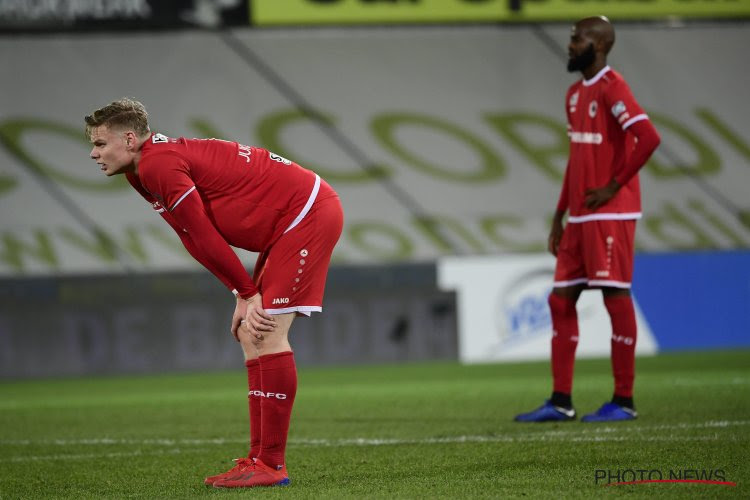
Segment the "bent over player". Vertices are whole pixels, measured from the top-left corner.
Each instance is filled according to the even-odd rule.
[[[625,80],[607,65],[606,58],[615,41],[614,28],[605,17],[590,17],[575,23],[570,37],[568,71],[582,73],[583,77],[569,88],[566,99],[570,153],[563,184],[548,241],[549,251],[557,257],[553,291],[548,298],[552,320],[551,360],[553,389],[551,398],[536,410],[516,416],[515,421],[536,422],[573,420],[576,416],[571,397],[575,353],[578,342],[577,300],[585,288],[600,288],[612,324],[611,359],[614,381],[614,397],[595,412],[582,417],[583,422],[631,420],[637,417],[633,397],[636,333],[636,318],[630,293],[636,220],[641,217],[640,189],[637,173],[659,144],[660,138],[647,116],[634,98]],[[567,224],[563,229],[563,218],[567,210],[569,214]]]
[[[125,174],[129,182],[173,228],[190,254],[217,277],[237,298],[230,331],[239,342],[244,354],[249,386],[250,448],[247,458],[236,459],[234,467],[227,472],[206,478],[204,483],[218,487],[245,487],[283,485],[290,483],[285,464],[285,452],[290,418],[297,388],[296,366],[288,335],[294,317],[321,311],[324,288],[331,255],[342,229],[343,213],[339,198],[333,189],[315,173],[267,150],[222,140],[173,138],[150,131],[147,112],[141,102],[121,98],[85,117],[86,131],[93,145],[90,156],[107,176]],[[230,245],[259,253],[252,279]]]

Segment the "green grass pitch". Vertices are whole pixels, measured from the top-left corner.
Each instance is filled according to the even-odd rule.
[[[31,498],[176,498],[252,496],[266,498],[579,498],[617,497],[714,498],[749,498],[750,491],[750,351],[686,353],[639,358],[636,397],[640,417],[637,421],[614,424],[515,424],[512,415],[536,407],[551,390],[548,363],[525,363],[464,366],[451,362],[302,369],[286,458],[293,484],[283,489],[219,490],[203,486],[203,477],[229,468],[231,459],[247,452],[246,379],[241,363],[234,373],[12,381],[0,382],[0,499]],[[612,384],[608,360],[578,360],[573,401],[581,414],[595,409],[610,396]],[[648,483],[608,486],[596,474],[623,474],[622,481],[641,470],[650,472],[634,479],[669,478],[670,472],[689,478],[723,479],[733,485],[698,483]]]

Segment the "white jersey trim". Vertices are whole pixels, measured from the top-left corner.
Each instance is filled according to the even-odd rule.
[[[196,186],[194,185],[185,192],[175,203],[169,210],[170,212],[174,210],[190,193],[196,189]]]
[[[589,280],[585,277],[564,281],[554,281],[553,286],[557,288],[563,288],[586,283],[588,286],[595,287],[600,286],[604,287],[623,288],[627,289],[631,288],[631,283],[609,280]]]
[[[583,80],[582,83],[585,86],[589,86],[593,85],[599,81],[603,76],[605,73],[611,69],[609,65],[607,65],[599,71],[596,75],[589,80]]]
[[[564,281],[554,281],[553,284],[554,287],[563,288],[580,284],[589,282],[587,281],[589,280],[586,277],[580,278]]]
[[[648,116],[644,113],[642,113],[631,118],[625,122],[622,126],[622,130],[625,130],[634,123],[644,120],[648,120]]]
[[[301,222],[307,214],[311,208],[316,198],[319,191],[320,185],[320,177],[316,173],[315,183],[312,191],[305,205],[302,210],[287,228],[285,229],[284,234],[288,232]]]
[[[596,213],[579,216],[571,216],[567,219],[569,223],[579,223],[600,220],[632,220],[639,219],[643,216],[641,212],[634,212],[630,213]]]
[[[631,283],[625,282],[616,281],[608,280],[590,280],[588,282],[589,286],[597,286],[619,288],[627,289],[631,288]]]
[[[294,306],[292,307],[272,309],[266,308],[265,311],[273,315],[284,314],[294,312],[310,317],[312,312],[322,312],[322,306]]]

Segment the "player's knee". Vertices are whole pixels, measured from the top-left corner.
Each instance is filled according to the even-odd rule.
[[[551,293],[548,298],[548,302],[551,314],[553,318],[562,318],[574,316],[576,315],[576,302],[572,298],[563,296],[553,293]]]
[[[278,352],[289,349],[287,337],[284,333],[285,332],[276,331],[272,332],[264,333],[259,337],[253,336],[253,344],[259,355],[261,355]]]

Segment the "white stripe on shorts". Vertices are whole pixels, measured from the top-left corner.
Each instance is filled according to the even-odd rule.
[[[317,196],[319,190],[320,184],[320,177],[316,174],[315,184],[311,193],[305,205],[302,210],[297,216],[291,224],[285,229],[284,234],[292,229],[302,221],[311,208]]]
[[[285,308],[271,309],[266,308],[265,311],[273,315],[284,314],[294,312],[310,317],[312,312],[322,312],[322,306],[294,306]]]

